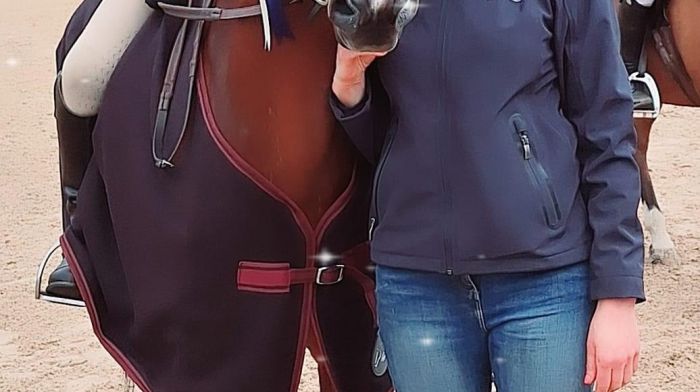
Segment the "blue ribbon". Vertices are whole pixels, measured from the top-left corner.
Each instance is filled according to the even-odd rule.
[[[273,34],[277,38],[293,38],[293,34],[286,17],[282,0],[266,0],[270,19],[270,23]]]

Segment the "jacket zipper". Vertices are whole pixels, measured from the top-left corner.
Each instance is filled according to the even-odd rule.
[[[513,124],[521,144],[523,153],[523,158],[528,169],[528,173],[533,181],[543,204],[543,208],[548,226],[553,228],[557,226],[561,220],[561,213],[555,193],[546,171],[534,154],[534,150],[525,121],[518,115],[513,118]]]
[[[446,152],[440,142],[441,133],[449,132],[450,123],[449,114],[445,100],[448,79],[447,68],[447,47],[448,39],[447,35],[448,29],[448,5],[449,1],[441,1],[441,17],[440,24],[442,31],[442,39],[439,56],[440,62],[440,83],[439,106],[443,111],[442,126],[435,132],[436,140],[437,156],[440,161],[440,168],[445,208],[443,218],[448,221],[443,226],[445,274],[452,275],[454,270],[451,240],[452,231],[451,194],[448,179],[445,172],[445,156]]]
[[[379,161],[373,183],[372,191],[373,203],[373,212],[369,222],[368,237],[370,241],[373,239],[373,234],[378,222],[379,213],[378,202],[378,187],[383,170],[387,159],[394,141],[395,135],[397,131],[397,125],[395,124],[390,131],[389,138]]]

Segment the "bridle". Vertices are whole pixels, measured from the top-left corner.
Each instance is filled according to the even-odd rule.
[[[260,0],[258,5],[235,8],[227,8],[211,7],[213,0],[201,0],[201,7],[193,7],[193,0],[188,0],[188,6],[181,6],[158,2],[159,6],[165,14],[183,20],[173,45],[160,94],[152,138],[152,154],[156,168],[160,169],[174,167],[172,161],[182,142],[189,120],[195,84],[195,79],[199,56],[199,50],[204,23],[209,22],[239,19],[248,17],[261,16],[263,26],[265,50],[271,50],[272,36],[272,27],[270,21],[270,11],[266,0]],[[165,140],[167,124],[181,61],[185,48],[187,33],[191,22],[195,24],[192,42],[192,52],[189,63],[188,72],[188,92],[186,98],[186,107],[177,142],[170,153],[165,153]],[[315,3],[309,17],[316,15],[320,9],[328,5],[328,0],[313,0]],[[301,2],[303,0],[292,0],[289,4]]]

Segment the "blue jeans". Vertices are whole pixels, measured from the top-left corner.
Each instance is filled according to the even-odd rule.
[[[588,290],[589,277],[588,263],[580,263],[552,271],[505,274],[455,276],[378,266],[376,273],[377,306],[381,339],[385,345],[389,368],[397,392],[490,392],[492,376],[499,392],[578,392],[591,391],[583,384],[587,333],[593,309]]]

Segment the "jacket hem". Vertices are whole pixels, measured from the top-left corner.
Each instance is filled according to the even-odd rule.
[[[453,274],[480,274],[534,272],[556,269],[588,260],[590,255],[590,243],[583,243],[567,251],[548,256],[535,256],[537,255],[506,257],[487,259],[458,260],[453,264]],[[371,258],[374,263],[391,267],[443,273],[447,273],[444,267],[444,261],[440,259],[417,256],[408,256],[372,249]]]

